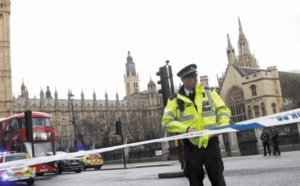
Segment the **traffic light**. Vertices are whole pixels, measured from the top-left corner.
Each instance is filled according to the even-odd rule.
[[[26,136],[26,140],[30,142],[34,141],[33,140],[33,135],[32,120],[32,111],[28,110],[24,112],[25,124]]]
[[[121,121],[117,121],[116,124],[116,133],[114,134],[118,135],[122,135],[122,128]]]
[[[158,76],[160,76],[160,80],[157,83],[161,85],[161,89],[157,91],[159,92],[157,93],[162,93],[164,107],[165,105],[166,107],[168,99],[170,96],[170,87],[169,82],[168,71],[166,66],[162,66],[164,67],[160,67],[158,72],[155,74]]]

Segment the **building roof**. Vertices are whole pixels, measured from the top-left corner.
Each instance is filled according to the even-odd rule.
[[[289,97],[294,97],[294,96],[299,94],[300,89],[300,73],[288,72],[278,71],[280,82],[281,87],[282,95],[284,98]]]
[[[23,107],[25,106],[25,98],[19,97],[21,98],[15,98],[13,102],[13,106],[16,107],[20,106]],[[48,106],[53,107],[55,106],[55,99],[49,98],[45,98],[44,101],[44,106]],[[30,99],[29,104],[30,102],[30,107],[35,107],[39,106],[41,101],[40,99],[37,99],[33,98],[35,99]],[[58,106],[67,106],[68,104],[68,99],[58,99]],[[84,100],[85,104],[85,106],[93,106],[94,102],[94,100]],[[105,104],[106,100],[96,100],[97,107],[98,106],[105,106]],[[108,100],[109,107],[110,106],[115,106],[117,105],[117,101],[115,100]],[[74,100],[74,106],[81,106],[81,100]],[[127,105],[127,100],[119,100],[120,105]],[[129,104],[134,105],[138,105],[136,101],[133,101]]]
[[[282,97],[285,98],[291,98],[298,94],[299,94],[300,88],[300,73],[290,72],[278,71],[279,78],[281,89]],[[250,68],[242,67],[238,67],[235,65],[233,65],[237,71],[241,74],[242,77],[245,76],[256,73],[260,71],[268,71],[264,69]]]

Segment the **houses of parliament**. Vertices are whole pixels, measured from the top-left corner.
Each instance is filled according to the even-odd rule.
[[[41,90],[38,98],[29,98],[30,87],[26,87],[25,80],[20,86],[20,92],[17,97],[13,97],[12,90],[10,36],[10,0],[0,0],[0,118],[5,117],[28,110],[46,112],[52,116],[56,128],[57,140],[56,148],[65,150],[74,146],[74,122],[80,129],[81,136],[88,146],[105,147],[120,144],[120,137],[115,134],[115,122],[121,119],[127,143],[163,137],[165,133],[161,126],[161,120],[164,108],[161,94],[157,92],[156,84],[150,79],[145,91],[140,91],[139,78],[132,55],[128,51],[125,67],[124,77],[126,96],[120,100],[118,93],[112,98],[105,93],[105,100],[98,100],[95,91],[92,100],[85,99],[84,91],[81,92],[81,99],[76,100],[70,99],[60,99],[59,94],[68,94],[55,91],[52,95],[50,88],[45,84],[46,90]],[[227,37],[227,47],[225,46],[227,54],[227,66],[224,73],[218,79],[218,88],[216,89],[226,104],[232,110],[232,122],[234,123],[275,113],[297,108],[300,101],[300,74],[296,73],[279,71],[275,65],[264,69],[260,68],[257,60],[251,52],[248,41],[244,33],[240,19],[238,17],[238,27],[239,31],[237,53],[230,40],[229,33]],[[223,156],[230,156],[262,153],[262,144],[259,138],[262,129],[256,129],[233,133],[228,133],[219,136]],[[300,123],[293,123],[277,127],[280,132],[280,144],[282,151],[300,149],[299,135],[300,131]],[[208,76],[200,76],[200,83],[204,86],[209,86]]]

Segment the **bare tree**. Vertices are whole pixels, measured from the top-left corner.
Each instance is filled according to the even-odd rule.
[[[98,146],[103,146],[101,145],[108,146],[110,145],[109,135],[110,136],[111,129],[110,127],[106,127],[106,122],[100,122],[100,120],[96,120],[84,119],[85,120],[81,120],[82,126],[81,124],[80,130],[80,134],[83,140],[84,141],[90,146],[91,146],[95,143]]]

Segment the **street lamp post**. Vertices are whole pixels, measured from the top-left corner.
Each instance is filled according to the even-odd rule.
[[[72,117],[72,123],[74,130],[74,149],[76,149],[77,145],[77,139],[76,124],[74,110],[73,101],[74,103],[74,96],[71,91],[69,91],[69,95],[68,96],[70,101],[71,101]]]

